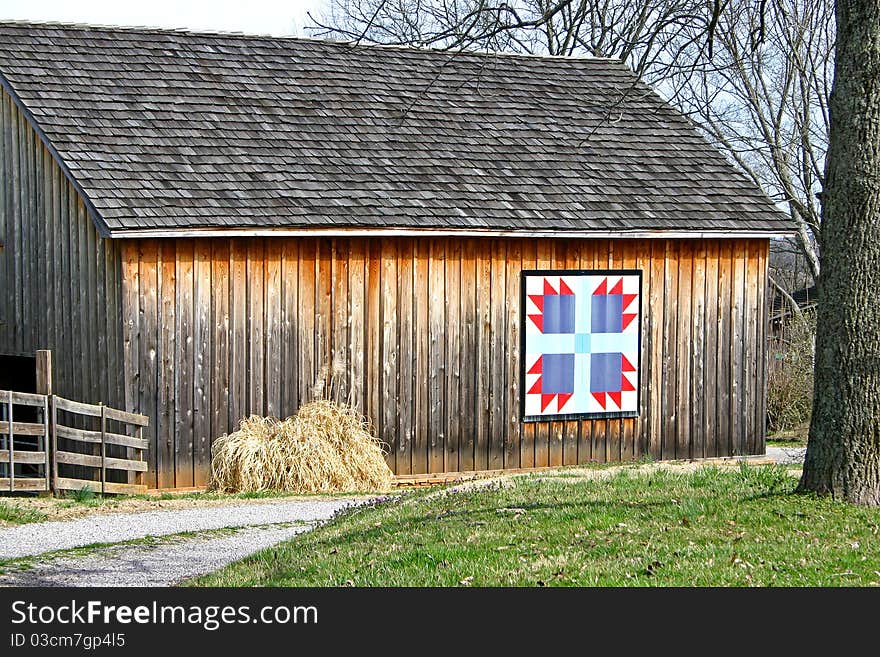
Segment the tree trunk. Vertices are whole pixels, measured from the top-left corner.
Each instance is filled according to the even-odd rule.
[[[831,126],[825,186],[822,197],[822,267],[819,282],[814,399],[807,454],[800,489],[864,505],[880,506],[880,4],[873,0],[837,0],[837,37],[834,81],[830,104]]]

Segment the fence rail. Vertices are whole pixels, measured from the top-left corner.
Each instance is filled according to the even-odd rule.
[[[73,401],[56,395],[46,395],[0,390],[0,491],[53,491],[89,489],[95,492],[136,494],[146,492],[142,473],[149,469],[143,455],[149,443],[142,435],[143,428],[149,425],[149,417],[116,409],[100,404],[96,405]],[[126,482],[108,480],[108,470],[125,472]],[[18,411],[19,418],[24,414],[29,421],[16,421],[15,407],[27,407]],[[71,467],[72,472],[60,472],[60,465]],[[93,478],[86,478],[85,472],[91,472]],[[125,427],[121,430],[109,423]],[[111,454],[108,450],[125,453]]]

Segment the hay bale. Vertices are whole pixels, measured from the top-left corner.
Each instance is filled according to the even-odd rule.
[[[371,433],[368,421],[352,408],[326,400],[317,400],[302,406],[296,415],[284,420],[254,416],[242,420],[238,430],[216,440],[212,448],[212,472],[210,488],[222,492],[280,491],[298,493],[377,491],[389,490],[392,482],[392,473],[385,462],[381,444]]]

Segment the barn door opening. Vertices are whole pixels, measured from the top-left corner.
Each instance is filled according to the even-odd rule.
[[[4,355],[0,354],[0,390],[12,390],[17,392],[36,393],[36,357],[32,356]]]
[[[36,356],[0,355],[0,390],[28,393],[36,393]],[[8,450],[12,447],[19,451],[36,451],[38,447],[38,438],[34,436],[20,435],[13,436],[4,432],[0,437],[0,450]],[[12,408],[13,421],[32,423],[41,421],[37,407],[14,404]],[[40,467],[27,463],[15,463],[13,476],[22,477],[31,477]],[[0,402],[0,421],[5,422],[9,420],[10,406],[3,398]],[[0,464],[0,478],[9,478],[10,464],[4,458]],[[14,445],[9,444],[14,440]]]

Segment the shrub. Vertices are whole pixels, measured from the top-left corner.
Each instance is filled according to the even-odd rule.
[[[769,433],[793,430],[809,422],[812,410],[815,325],[815,314],[812,310],[790,316],[781,328],[780,335],[774,338],[771,344],[769,365],[767,417]]]

